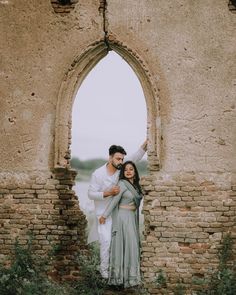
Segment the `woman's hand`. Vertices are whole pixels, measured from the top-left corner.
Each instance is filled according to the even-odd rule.
[[[99,223],[101,224],[105,224],[106,220],[106,218],[102,216],[99,218]]]

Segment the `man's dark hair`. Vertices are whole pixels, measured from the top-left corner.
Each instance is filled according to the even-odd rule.
[[[124,155],[126,155],[126,152],[123,147],[116,145],[112,145],[111,147],[110,145],[109,152],[109,156],[113,155],[118,152],[119,153],[120,153]]]

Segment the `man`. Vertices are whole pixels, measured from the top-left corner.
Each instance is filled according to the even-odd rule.
[[[120,170],[124,161],[126,153],[122,146],[112,145],[109,149],[109,160],[106,164],[99,168],[95,170],[92,175],[88,191],[88,198],[94,201],[96,218],[96,227],[98,234],[98,238],[100,246],[100,271],[103,278],[108,278],[109,254],[109,249],[111,240],[111,236],[112,222],[111,216],[106,219],[106,223],[102,224],[99,223],[98,220],[111,200],[111,198],[119,193],[120,189],[117,185],[119,177]],[[147,149],[147,141],[145,141],[136,153],[129,157],[129,160],[136,162],[142,159]]]

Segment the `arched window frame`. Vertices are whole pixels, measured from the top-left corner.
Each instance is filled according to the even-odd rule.
[[[148,147],[148,156],[149,170],[150,172],[159,170],[160,166],[160,160],[161,146],[160,142],[161,134],[161,122],[159,114],[159,98],[155,81],[152,77],[154,77],[143,60],[143,59],[130,49],[117,42],[111,42],[108,49],[106,42],[99,42],[92,45],[82,54],[75,59],[65,75],[60,88],[58,97],[55,126],[55,139],[54,162],[54,168],[69,168],[71,155],[70,156],[72,111],[73,103],[79,88],[86,76],[91,70],[101,59],[107,55],[109,50],[113,50],[126,60],[137,76],[142,86],[147,106],[147,136],[149,144]]]

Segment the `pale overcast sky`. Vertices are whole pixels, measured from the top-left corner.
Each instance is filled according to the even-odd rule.
[[[137,77],[131,68],[119,55],[112,51],[95,66],[86,78],[79,89],[73,106],[72,123],[72,156],[85,160],[91,158],[108,158],[108,149],[110,145],[115,144],[121,145],[126,149],[127,153],[133,153],[142,144],[146,137],[147,115],[146,104],[141,85]]]

